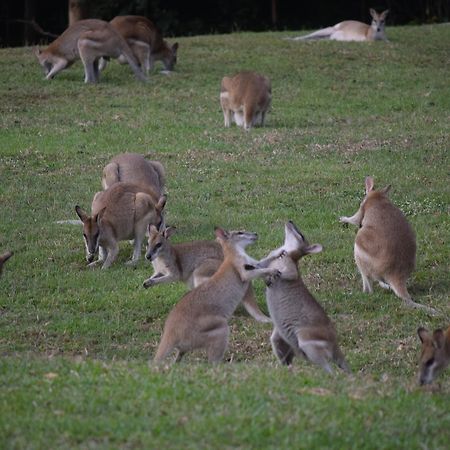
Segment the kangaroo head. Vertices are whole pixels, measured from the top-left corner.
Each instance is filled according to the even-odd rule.
[[[86,248],[86,259],[89,263],[93,261],[99,247],[100,229],[100,214],[101,212],[93,216],[90,216],[77,205],[75,208],[76,212],[80,219],[83,223],[83,236]]]
[[[176,227],[163,227],[159,229],[154,225],[152,223],[148,228],[148,235],[149,233],[147,249],[145,256],[147,260],[152,261],[156,259],[159,256],[165,253],[169,246],[168,240],[172,234],[176,231]]]
[[[370,12],[370,14],[372,18],[371,28],[375,31],[375,39],[384,37],[385,29],[385,23],[386,17],[389,11],[390,10],[386,10],[379,14],[373,9],[371,7]]]
[[[38,46],[34,48],[34,53],[36,56],[40,65],[43,67],[45,75],[46,75],[50,72],[54,65],[46,51],[41,51]]]
[[[221,245],[224,250],[232,250],[230,249],[244,250],[249,245],[255,242],[258,238],[257,233],[240,230],[241,231],[226,231],[221,228],[217,227],[215,230],[216,239]]]
[[[298,261],[302,257],[309,254],[312,254],[321,252],[323,248],[320,244],[314,244],[310,245],[302,233],[298,229],[292,221],[288,221],[285,225],[285,240],[282,248],[294,261]]]
[[[381,189],[377,190],[374,189],[374,180],[372,176],[367,176],[365,180],[365,196],[362,201],[360,205],[360,210],[362,211],[363,215],[361,218],[361,222],[364,215],[366,204],[369,200],[374,199],[388,199],[388,194],[391,188],[391,184]]]
[[[442,329],[437,329],[431,334],[426,329],[421,327],[418,330],[419,337],[422,343],[422,347],[419,366],[418,380],[421,385],[431,383],[437,376],[450,362],[450,327],[445,334]]]
[[[178,43],[175,43],[171,46],[164,42],[163,56],[162,60],[165,70],[169,71],[173,70],[175,65],[177,62],[177,52],[179,45]]]

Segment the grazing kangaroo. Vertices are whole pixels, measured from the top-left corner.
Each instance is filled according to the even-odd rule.
[[[0,275],[1,275],[3,268],[4,263],[14,254],[10,251],[7,251],[1,255],[0,256]]]
[[[164,168],[160,162],[156,161],[148,161],[142,155],[134,153],[124,153],[116,156],[107,164],[103,170],[102,185],[105,190],[115,183],[120,182],[132,183],[142,187],[144,191],[149,189],[153,191],[158,195],[162,195],[164,190],[165,176]]]
[[[391,203],[388,197],[390,185],[380,190],[374,190],[374,181],[372,177],[366,177],[365,184],[366,194],[357,212],[352,217],[340,217],[340,222],[352,224],[359,227],[354,244],[354,257],[363,281],[363,292],[372,293],[372,280],[377,281],[382,288],[393,290],[396,295],[402,299],[407,306],[426,310],[431,313],[435,313],[435,309],[413,302],[405,284],[415,267],[416,251],[416,240],[414,231],[401,211]]]
[[[271,104],[271,82],[267,77],[250,71],[238,72],[234,77],[223,77],[221,85],[220,101],[224,116],[224,121],[225,127],[230,127],[232,120],[239,126],[249,130],[251,127],[259,125],[264,126],[266,114]]]
[[[340,41],[364,41],[387,40],[385,33],[385,20],[389,10],[386,10],[379,14],[374,9],[370,9],[370,14],[372,17],[372,21],[371,26],[358,21],[350,20],[341,22],[333,26],[322,29],[306,35],[293,38],[286,38],[290,40],[305,40],[326,39]]]
[[[333,324],[322,307],[315,299],[303,282],[298,267],[298,262],[303,256],[321,252],[323,247],[318,244],[309,245],[307,241],[291,220],[285,226],[285,240],[283,246],[269,254],[269,258],[281,253],[281,256],[270,263],[269,268],[278,269],[279,273],[266,278],[266,299],[268,307],[274,326],[271,342],[274,353],[282,364],[290,365],[294,356],[301,356],[312,362],[321,366],[326,372],[333,373],[329,362],[333,361],[346,372],[351,371],[338,345],[336,331]]]
[[[89,267],[93,267],[99,263],[103,263],[102,269],[108,268],[117,257],[119,250],[118,241],[134,239],[134,250],[132,258],[126,265],[135,265],[140,257],[142,243],[149,224],[155,224],[159,226],[162,221],[162,212],[166,202],[166,196],[151,195],[150,192],[142,192],[140,187],[129,183],[117,182],[105,191],[97,192],[93,198],[91,217],[78,206],[74,207],[83,224],[83,232],[86,248],[86,257]],[[99,256],[98,261],[93,261],[98,250]]]
[[[445,332],[441,329],[435,330],[432,335],[424,328],[418,328],[418,334],[422,343],[422,348],[420,360],[420,364],[418,376],[418,380],[421,385],[425,384],[429,384],[450,364],[450,328],[449,326]]]
[[[235,310],[247,291],[251,280],[260,277],[277,273],[276,269],[262,268],[264,264],[269,264],[271,260],[259,263],[245,253],[245,248],[257,240],[257,234],[245,231],[228,232],[218,227],[215,232],[218,241],[223,248],[224,259],[216,273],[209,279],[184,295],[168,315],[160,343],[154,359],[155,362],[161,362],[174,350],[178,351],[176,362],[180,360],[185,353],[198,349],[206,349],[209,362],[218,362],[222,359],[228,344],[229,329],[228,322]]]
[[[174,244],[170,243],[169,238],[175,231],[174,226],[158,230],[155,226],[151,225],[149,229],[149,235],[146,258],[153,263],[154,274],[143,283],[144,288],[148,288],[157,284],[184,281],[191,289],[198,286],[210,278],[219,268],[223,260],[223,253],[221,245],[214,241],[197,241]],[[270,322],[269,318],[263,314],[257,304],[251,283],[242,301],[244,307],[253,318],[260,322]]]
[[[110,21],[111,26],[115,28],[123,37],[127,42],[139,63],[140,67],[146,71],[147,75],[153,68],[156,61],[162,61],[165,71],[173,71],[177,60],[177,51],[179,46],[177,42],[171,46],[164,40],[161,32],[157,26],[150,20],[143,16],[127,15],[129,16],[117,16]],[[122,64],[126,62],[125,57],[119,57],[118,60]],[[106,66],[106,61],[103,59],[101,70]]]
[[[75,22],[44,50],[35,49],[35,53],[46,74],[46,79],[51,79],[58,73],[71,65],[80,58],[83,62],[85,74],[85,83],[95,83],[99,81],[99,58],[105,57],[119,58],[122,54],[138,79],[145,82],[146,78],[141,70],[130,48],[122,36],[107,22],[96,19],[87,19]]]

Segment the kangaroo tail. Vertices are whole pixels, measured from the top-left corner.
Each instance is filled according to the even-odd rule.
[[[336,31],[334,27],[326,27],[328,28],[321,29],[309,34],[292,38],[286,38],[286,39],[295,41],[302,40],[326,39],[328,39],[334,31]]]

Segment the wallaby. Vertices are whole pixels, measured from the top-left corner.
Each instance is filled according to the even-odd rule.
[[[14,254],[10,251],[7,251],[1,255],[0,256],[0,275],[1,275],[3,268],[4,263]]]
[[[170,45],[164,40],[161,32],[157,26],[147,18],[143,16],[127,15],[129,16],[117,16],[109,22],[123,37],[127,42],[140,65],[148,74],[153,68],[155,61],[162,61],[165,71],[172,71],[177,61],[178,42]],[[101,62],[100,71],[106,67],[106,60],[103,58]],[[122,56],[117,59],[122,64],[126,62],[125,58]]]
[[[138,79],[145,82],[146,78],[141,70],[131,50],[123,37],[107,22],[96,19],[87,19],[76,22],[67,29],[42,52],[39,48],[35,48],[35,53],[46,74],[46,79],[52,79],[57,73],[72,65],[78,58],[82,60],[84,67],[86,83],[96,83],[99,79],[99,58],[104,57],[118,58],[123,55]]]
[[[191,289],[198,286],[210,278],[219,268],[223,260],[223,251],[219,243],[211,240],[195,241],[176,244],[171,244],[169,238],[175,231],[175,227],[169,227],[158,230],[155,226],[151,225],[149,229],[149,236],[146,257],[153,264],[154,274],[143,283],[144,288],[148,288],[157,284],[179,281],[185,282]],[[257,304],[251,283],[242,301],[243,306],[252,317],[260,322],[270,322],[269,318],[264,315]]]
[[[334,361],[343,371],[350,372],[350,369],[338,345],[335,327],[320,304],[315,299],[303,282],[298,267],[299,260],[305,255],[318,253],[322,251],[322,246],[318,244],[310,245],[302,234],[290,220],[285,226],[285,240],[283,246],[268,255],[269,259],[277,254],[281,255],[270,263],[269,268],[277,269],[279,273],[266,278],[266,299],[268,307],[274,326],[271,342],[274,353],[282,364],[291,365],[294,356],[301,356],[312,362],[321,366],[326,372],[333,373],[329,362]]]
[[[149,189],[160,195],[164,193],[165,173],[164,168],[160,162],[156,161],[148,161],[142,155],[134,153],[124,153],[116,156],[107,164],[103,170],[102,184],[103,189],[107,189],[115,183],[120,182],[132,183],[136,185],[141,186],[144,190]]]
[[[175,349],[178,353],[175,361],[179,361],[185,353],[198,349],[206,349],[209,362],[218,362],[222,359],[228,343],[229,330],[228,321],[247,291],[251,280],[260,277],[277,273],[276,269],[261,267],[269,264],[271,259],[264,262],[258,262],[246,254],[245,248],[257,240],[257,234],[245,231],[228,232],[218,227],[215,232],[218,241],[222,247],[224,255],[224,259],[217,272],[209,279],[184,295],[168,315],[161,340],[154,361],[161,362]]]
[[[224,121],[225,127],[230,127],[232,120],[239,126],[249,130],[251,127],[259,125],[264,126],[265,118],[271,103],[271,82],[267,77],[251,71],[238,72],[234,77],[223,77],[221,85],[220,101],[224,116]]]
[[[372,18],[372,24],[368,25],[359,21],[349,20],[341,22],[333,26],[322,29],[306,35],[293,38],[286,38],[290,40],[304,40],[325,39],[341,41],[364,41],[387,40],[385,33],[385,20],[389,10],[386,10],[379,14],[372,7],[369,11]]]
[[[418,376],[418,380],[421,385],[425,384],[429,384],[450,364],[450,325],[445,332],[441,329],[435,330],[432,335],[426,329],[422,327],[418,329],[418,334],[422,343],[422,348],[420,360],[420,364]]]
[[[416,251],[416,240],[414,231],[401,211],[392,204],[388,196],[391,185],[379,190],[374,190],[374,180],[371,176],[365,178],[365,190],[366,194],[357,212],[352,217],[340,217],[340,222],[352,224],[359,227],[354,244],[354,257],[363,281],[363,292],[372,293],[372,280],[377,281],[382,288],[393,290],[396,295],[402,299],[407,306],[424,309],[431,313],[435,313],[435,309],[413,302],[405,284],[415,267]]]
[[[142,244],[148,225],[153,224],[160,226],[162,219],[162,214],[166,201],[166,196],[151,195],[150,192],[142,192],[140,187],[130,183],[117,182],[106,190],[95,194],[92,204],[92,211],[90,216],[77,205],[74,209],[83,223],[83,232],[86,248],[86,257],[89,267],[93,267],[99,263],[103,263],[102,269],[108,268],[115,260],[119,251],[118,241],[134,239],[134,250],[132,258],[126,265],[135,265],[140,257]],[[99,256],[98,261],[93,261],[98,250]]]

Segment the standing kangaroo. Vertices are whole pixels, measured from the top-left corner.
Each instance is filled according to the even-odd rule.
[[[126,40],[141,68],[145,70],[147,74],[152,70],[156,61],[162,61],[166,71],[172,71],[177,61],[178,42],[171,46],[164,40],[161,32],[157,26],[147,18],[143,16],[127,15],[129,16],[117,16],[110,21],[111,26]],[[121,64],[126,63],[126,59],[122,56],[117,59]],[[101,64],[101,71],[106,65],[106,61],[103,57]]]
[[[249,282],[256,278],[277,273],[276,269],[264,268],[260,266],[270,263],[271,259],[259,263],[245,253],[245,247],[257,240],[256,233],[241,231],[228,232],[217,227],[215,234],[218,241],[222,247],[224,259],[218,270],[211,278],[184,295],[168,315],[161,340],[154,359],[155,362],[161,362],[175,349],[178,353],[176,361],[180,360],[185,353],[198,349],[206,349],[209,362],[218,362],[222,359],[228,344],[229,329],[228,321],[248,290]]]
[[[158,195],[162,195],[164,190],[165,176],[164,168],[160,162],[156,161],[148,161],[142,155],[134,153],[124,153],[116,156],[107,164],[103,170],[102,185],[105,190],[115,183],[120,182],[132,183],[143,188],[144,192],[149,189],[153,191]]]
[[[142,81],[146,79],[125,39],[107,22],[96,19],[79,20],[68,28],[54,41],[46,49],[42,51],[37,48],[35,52],[39,62],[44,69],[47,79],[52,79],[57,73],[72,65],[78,58],[82,60],[84,67],[86,83],[94,83],[99,81],[99,58],[105,57],[119,58],[122,54],[138,79]]]
[[[364,41],[387,40],[385,33],[385,20],[389,10],[386,10],[379,14],[373,9],[369,9],[372,20],[372,24],[368,25],[359,21],[349,20],[341,22],[333,26],[322,29],[306,35],[293,38],[286,38],[290,40],[305,40],[326,39],[340,41]]]
[[[14,254],[10,251],[7,251],[1,255],[0,256],[0,275],[1,275],[3,268],[4,263]]]
[[[142,243],[149,224],[161,225],[162,219],[162,214],[166,201],[166,196],[151,195],[150,192],[142,192],[140,187],[129,183],[117,182],[106,190],[96,193],[93,199],[91,217],[78,206],[75,207],[76,212],[83,223],[83,232],[86,248],[86,258],[91,268],[102,262],[102,269],[108,268],[117,257],[119,250],[118,241],[134,239],[134,250],[132,260],[126,264],[131,265],[136,264],[140,257]],[[95,255],[99,251],[99,259],[93,263]]]
[[[422,348],[419,367],[418,379],[420,384],[429,384],[450,364],[450,328],[449,326],[445,332],[441,329],[435,330],[432,335],[424,328],[418,328],[418,334],[422,343]]]
[[[374,190],[374,181],[372,177],[366,177],[365,184],[366,194],[357,212],[352,217],[341,217],[339,222],[352,224],[359,227],[354,244],[354,257],[363,281],[363,292],[372,293],[372,280],[377,281],[382,288],[393,290],[396,295],[402,299],[407,306],[426,310],[431,313],[435,313],[435,309],[413,302],[405,284],[415,267],[416,251],[416,240],[414,231],[401,211],[391,203],[388,197],[390,185],[380,190]]]
[[[270,263],[269,268],[277,269],[280,273],[266,277],[266,299],[268,307],[274,326],[271,342],[274,353],[282,364],[290,365],[294,356],[301,356],[312,362],[321,366],[326,372],[333,373],[329,361],[333,361],[346,372],[351,371],[338,345],[336,331],[333,324],[322,307],[315,299],[303,282],[298,267],[298,262],[303,256],[321,252],[323,247],[318,244],[309,245],[304,237],[290,220],[285,226],[285,240],[283,246],[268,255],[271,257],[281,253],[281,256]]]
[[[174,244],[170,243],[169,238],[175,231],[174,226],[158,230],[155,226],[151,225],[149,229],[149,235],[146,258],[153,263],[154,274],[143,283],[144,288],[148,288],[157,284],[184,281],[191,289],[198,286],[210,278],[218,269],[222,263],[224,257],[221,245],[214,241],[197,241]],[[250,285],[242,301],[244,307],[253,318],[260,322],[270,322],[269,318],[263,314],[257,304],[252,286]]]
[[[224,116],[225,127],[230,127],[232,120],[234,120],[238,126],[243,126],[247,131],[252,127],[258,125],[264,126],[266,114],[271,104],[271,82],[267,77],[250,71],[238,72],[234,77],[223,77],[221,85],[220,101]]]

